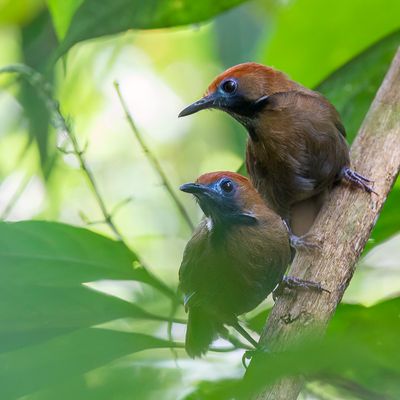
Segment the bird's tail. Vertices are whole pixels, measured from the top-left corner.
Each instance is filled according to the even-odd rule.
[[[209,347],[216,335],[218,330],[217,324],[211,316],[199,308],[193,308],[189,310],[185,344],[185,348],[188,355],[193,358],[198,357],[206,353]]]

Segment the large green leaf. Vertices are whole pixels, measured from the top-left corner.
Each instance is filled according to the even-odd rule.
[[[196,390],[185,399],[215,399],[248,398],[249,394],[283,377],[300,374],[311,380],[320,380],[334,385],[340,382],[350,382],[354,388],[358,388],[371,398],[388,399],[397,399],[400,395],[400,354],[397,350],[398,344],[398,333],[400,329],[400,298],[395,298],[369,307],[345,304],[340,305],[328,329],[326,337],[322,342],[314,341],[307,341],[296,346],[287,351],[276,353],[260,352],[256,354],[246,375],[244,380],[224,380],[212,382],[201,382]]]
[[[187,371],[180,368],[170,368],[168,365],[171,361],[166,353],[166,359],[154,357],[147,357],[139,363],[130,362],[125,359],[119,360],[81,376],[67,380],[58,385],[54,385],[24,397],[24,400],[69,400],[72,398],[75,400],[106,400],[114,399],[123,400],[132,400],[134,395],[134,399],[143,400],[153,400],[159,398],[163,400],[175,400],[177,397],[177,392],[182,392],[182,377]]]
[[[28,131],[31,141],[36,142],[40,157],[42,169],[46,178],[51,171],[52,161],[56,155],[55,139],[51,139],[49,127],[50,117],[49,112],[44,101],[38,94],[35,88],[31,86],[27,81],[21,79],[20,84],[20,90],[17,97],[24,110],[23,116],[28,122]],[[47,10],[45,10],[21,29],[21,50],[23,58],[25,64],[40,72],[45,74],[45,78],[49,85],[53,85],[54,81],[54,77],[52,71],[45,71],[47,61],[57,46],[57,41],[54,33],[50,16]]]
[[[47,342],[34,346],[27,347],[0,355],[0,396],[2,400],[14,399],[18,397],[81,375],[86,372],[103,365],[119,357],[136,352],[152,348],[166,348],[170,346],[169,342],[142,334],[121,332],[92,328],[80,330],[69,334],[55,338]]]
[[[146,283],[158,288],[163,288],[162,284],[148,273],[143,267],[134,267],[138,260],[137,256],[122,243],[115,241],[94,233],[88,230],[59,223],[40,221],[25,221],[16,223],[0,223],[0,284],[11,284],[16,286],[39,285],[54,287],[70,287],[79,284],[104,279],[135,280]]]
[[[81,2],[74,0],[69,7],[57,7],[51,6],[51,11],[59,33],[65,31],[69,18],[73,14],[64,38],[57,52],[58,57],[66,52],[75,44],[84,40],[117,33],[132,29],[156,29],[202,22],[245,1],[246,0],[221,0],[217,2],[212,0],[194,1],[187,0],[173,1],[151,0],[146,1],[134,0],[116,0],[112,1],[100,0],[83,0],[74,15],[73,12]]]
[[[125,245],[94,233],[87,230],[57,223],[34,221],[13,223],[0,223],[0,288],[1,292],[0,313],[0,351],[6,351],[44,341],[52,337],[74,330],[91,326],[124,317],[152,319],[157,320],[162,319],[146,312],[136,305],[108,295],[89,289],[84,283],[107,279],[134,280],[148,284],[165,292],[166,288],[143,268],[133,266],[138,259]]]
[[[10,285],[0,285],[3,300],[0,304],[0,352],[6,351],[42,342],[52,337],[67,333],[71,331],[125,317],[129,318],[150,319],[158,320],[159,318],[146,312],[136,305],[92,290],[83,286],[65,288],[61,287],[51,287],[32,285],[24,286]]]
[[[68,29],[69,24],[77,8],[81,5],[84,0],[72,0],[66,1],[52,0],[48,0],[48,7],[52,16],[53,24],[56,31],[57,35],[60,40],[64,37]]]
[[[294,79],[308,86],[313,86],[326,76],[334,71],[375,42],[400,28],[400,2],[396,0],[386,0],[382,2],[374,0],[341,0],[331,1],[309,0],[296,0],[288,2],[279,2],[274,26],[266,42],[262,58],[267,64],[271,64],[287,73]],[[271,5],[268,1],[265,6],[271,9]]]
[[[319,84],[315,89],[322,93],[331,100],[340,113],[348,134],[347,141],[352,142],[369,108],[376,93],[379,88],[388,69],[395,53],[400,43],[400,29],[374,44],[342,66],[334,72]]]

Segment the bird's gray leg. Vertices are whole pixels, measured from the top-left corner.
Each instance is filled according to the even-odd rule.
[[[354,171],[348,167],[344,167],[341,172],[341,178],[347,181],[351,184],[353,185],[361,188],[367,192],[377,194],[372,188],[369,184],[374,182],[371,180],[366,178],[355,171]]]
[[[237,320],[233,323],[232,322],[232,327],[243,337],[251,344],[255,347],[259,346],[258,345],[258,342],[254,339],[252,337],[239,323]]]
[[[299,236],[295,235],[291,230],[287,222],[288,221],[283,220],[284,223],[288,231],[289,235],[290,246],[296,250],[313,250],[321,248],[321,244],[319,239],[315,235],[307,233],[305,235]]]
[[[237,320],[235,322],[231,324],[234,329],[243,337],[250,343],[254,346],[254,349],[245,351],[242,357],[242,362],[243,366],[247,369],[247,365],[246,360],[251,359],[254,354],[258,352],[268,352],[267,346],[261,345],[255,340],[252,337],[239,323]]]

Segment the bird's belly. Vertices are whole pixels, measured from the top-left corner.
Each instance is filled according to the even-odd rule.
[[[212,292],[205,294],[205,301],[212,310],[221,317],[222,316],[240,315],[250,311],[260,304],[272,291],[282,278],[284,273],[285,266],[281,269],[262,268],[251,271],[250,274],[244,265],[242,269],[238,268],[240,272],[235,271],[231,271],[229,275],[224,275],[224,278],[218,280],[218,285],[215,286]]]

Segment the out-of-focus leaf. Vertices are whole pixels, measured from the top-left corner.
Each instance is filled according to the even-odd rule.
[[[32,86],[23,79],[21,82],[21,88],[18,99],[24,109],[24,116],[28,119],[29,134],[32,141],[36,142],[39,152],[43,172],[46,178],[49,174],[52,165],[51,161],[54,157],[56,153],[55,138],[52,146],[50,146],[49,127],[50,118],[48,110],[43,100]],[[47,66],[47,62],[57,44],[49,14],[46,9],[27,25],[22,30],[22,52],[25,63],[36,70],[44,72]],[[53,75],[52,71],[47,71],[46,77],[46,81],[53,84]]]
[[[107,238],[84,229],[70,226],[65,224],[42,221],[25,221],[14,223],[0,223],[0,264],[1,284],[26,285],[40,285],[52,287],[70,287],[79,284],[104,279],[135,280],[146,283],[169,294],[168,289],[159,281],[148,273],[145,269],[139,266],[135,268],[134,264],[138,262],[137,256],[122,243]]]
[[[396,0],[386,0],[383,5],[375,0],[353,0],[351,2],[344,0],[328,1],[310,0],[298,0],[287,2],[279,2],[274,27],[266,42],[262,58],[267,64],[271,64],[287,73],[294,79],[308,86],[313,86],[322,79],[372,44],[400,28],[400,3]],[[266,2],[265,7],[272,9],[270,2]]]
[[[119,332],[93,328],[80,330],[66,335],[55,338],[47,342],[34,346],[27,347],[0,355],[0,386],[1,398],[5,400],[12,399],[38,390],[42,388],[60,383],[99,367],[119,357],[152,348],[170,348],[169,342],[146,335],[134,333]]]
[[[270,313],[271,309],[265,309],[267,310],[263,310],[246,321],[246,325],[251,329],[256,332],[260,334],[265,324]]]
[[[224,380],[212,381],[205,381],[199,382],[196,389],[183,398],[185,400],[222,400],[231,398],[229,393],[234,393],[239,384],[239,379],[222,379]]]
[[[297,345],[289,350],[278,353],[257,353],[248,369],[244,380],[230,381],[202,382],[197,390],[186,399],[216,399],[247,398],[250,394],[283,377],[300,374],[311,380],[321,380],[333,385],[341,380],[353,382],[368,393],[376,394],[376,398],[387,399],[397,399],[400,395],[400,354],[397,350],[398,344],[398,333],[400,329],[400,298],[396,298],[368,307],[357,305],[340,305],[330,325],[325,338],[321,343],[315,340]]]
[[[163,359],[159,360],[150,358],[139,363],[132,362],[124,360],[112,362],[112,365],[108,365],[90,372],[83,376],[66,381],[59,385],[52,386],[28,396],[23,400],[69,400],[72,398],[76,400],[108,400],[112,399],[125,400],[132,400],[134,393],[134,398],[140,400],[153,400],[159,398],[163,400],[175,400],[181,388],[183,370],[178,368],[172,368],[168,367],[169,359],[165,360]]]
[[[45,5],[45,0],[21,0],[17,1],[11,0],[2,0],[0,6],[0,25],[12,24],[16,24],[20,25],[25,24],[32,20],[40,11]]]
[[[0,351],[5,351],[41,342],[57,335],[124,317],[159,320],[163,318],[149,314],[136,305],[90,289],[81,284],[105,279],[136,280],[150,285],[169,295],[169,289],[141,267],[135,267],[138,258],[124,245],[86,230],[62,224],[36,221],[13,223],[0,223],[0,288],[2,295],[2,301],[0,305]]]
[[[374,44],[338,69],[318,85],[316,89],[325,95],[336,107],[341,115],[343,121],[347,131],[347,139],[351,143],[355,136],[389,67],[395,53],[400,43],[400,31],[397,31]]]
[[[400,185],[396,184],[390,193],[386,201],[379,217],[370,237],[371,240],[367,243],[364,253],[368,252],[370,250],[377,245],[388,239],[400,231],[400,214],[399,210],[400,200]]]
[[[260,41],[264,38],[262,34],[265,29],[265,19],[252,11],[246,3],[242,6],[238,7],[223,14],[215,19],[214,27],[216,39],[217,51],[223,67],[227,68],[239,63],[246,62],[255,58],[255,53]]]
[[[147,1],[133,0],[115,0],[111,2],[103,0],[84,0],[73,16],[65,36],[58,49],[57,56],[59,57],[65,53],[75,44],[84,40],[117,33],[132,29],[156,29],[198,23],[206,20],[241,3],[246,0],[221,0],[217,2],[212,0],[194,1],[187,0],[173,1],[151,0]],[[60,8],[52,8],[53,19],[57,20],[62,18],[55,15],[63,10]],[[76,7],[76,2],[72,2],[72,8]]]
[[[158,320],[159,318],[146,312],[136,305],[108,295],[95,291],[83,286],[78,286],[73,288],[37,286],[33,285],[26,286],[20,285],[0,285],[3,300],[0,304],[0,352],[7,351],[21,347],[42,342],[52,337],[67,333],[74,330],[88,327],[123,317],[145,319],[153,319]]]
[[[245,163],[243,163],[237,171],[237,173],[244,175],[244,176],[248,176]]]
[[[66,1],[52,0],[48,0],[48,7],[52,16],[53,24],[56,31],[57,35],[60,40],[64,37],[68,29],[69,24],[75,12],[84,0],[72,0]]]

